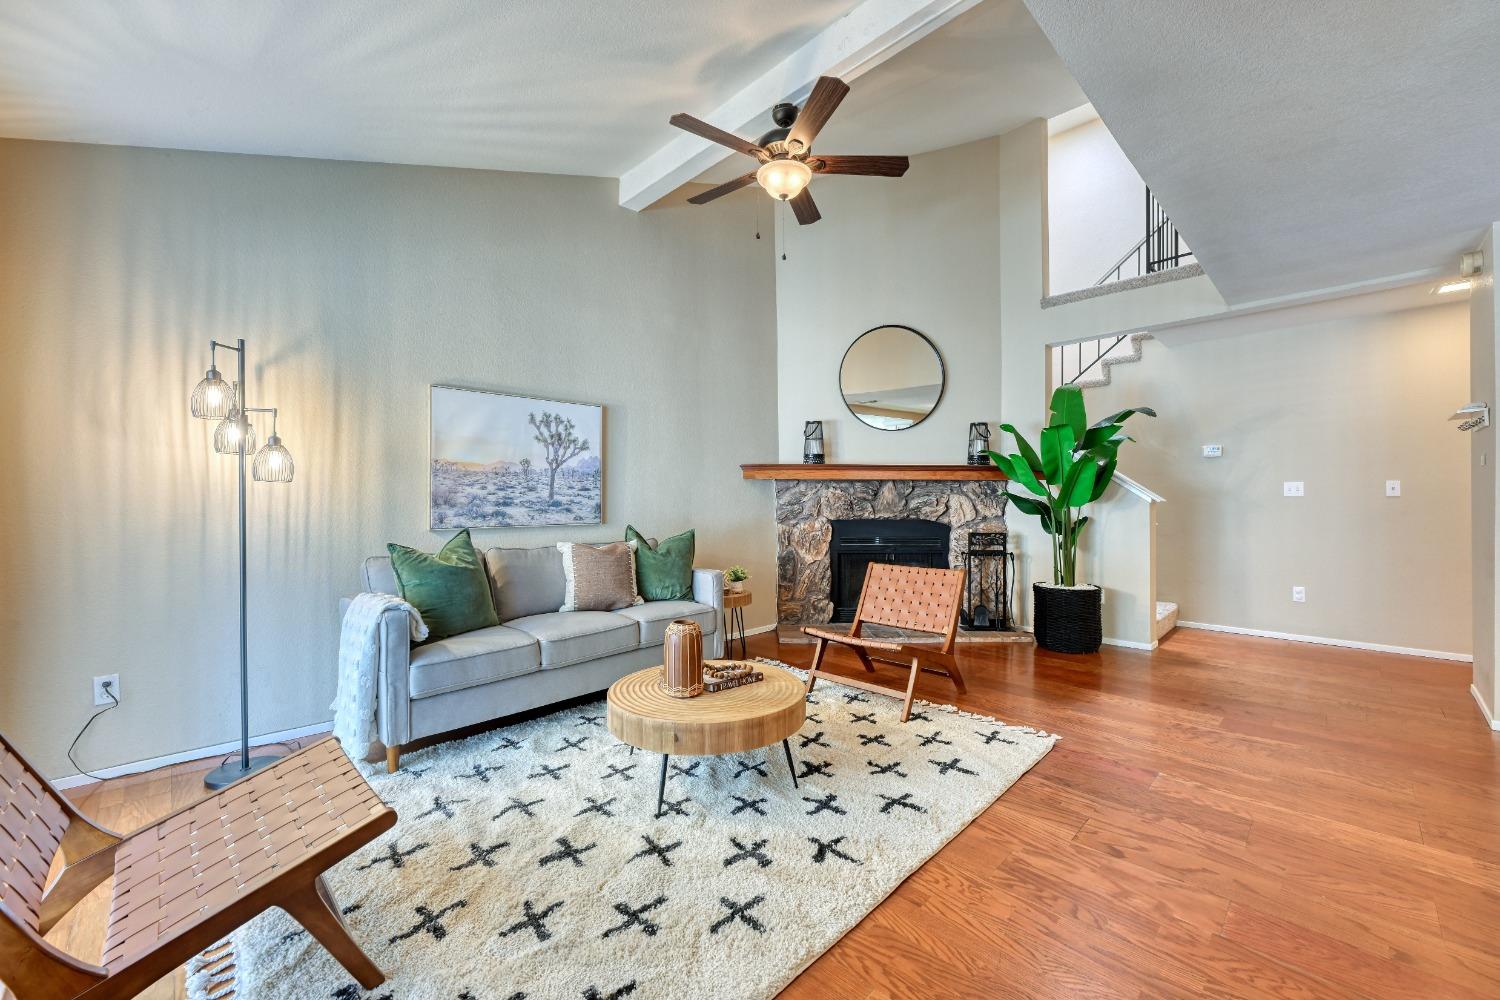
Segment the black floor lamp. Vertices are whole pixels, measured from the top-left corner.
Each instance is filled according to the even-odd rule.
[[[246,538],[246,456],[254,451],[251,473],[256,482],[291,483],[295,465],[276,432],[276,408],[255,408],[247,405],[245,340],[241,339],[233,346],[210,340],[210,368],[191,393],[190,412],[194,418],[219,421],[212,440],[215,453],[238,457],[239,642],[241,738],[237,759],[212,770],[204,779],[210,789],[220,789],[280,758],[278,754],[251,757],[249,743],[248,694]],[[215,351],[220,348],[237,352],[237,380],[231,385],[225,382],[215,366]],[[270,413],[273,431],[262,448],[255,453],[255,431],[249,420],[249,413]]]

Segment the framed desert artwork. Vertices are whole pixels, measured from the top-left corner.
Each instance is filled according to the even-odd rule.
[[[602,455],[603,407],[444,386],[430,387],[430,522],[432,529],[446,529],[591,524],[602,523]]]

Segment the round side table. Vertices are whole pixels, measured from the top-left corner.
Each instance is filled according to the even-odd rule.
[[[612,735],[630,746],[662,754],[656,814],[660,818],[670,755],[704,756],[740,753],[781,743],[795,788],[798,778],[787,738],[798,731],[805,721],[805,694],[803,682],[779,667],[761,666],[764,680],[725,691],[682,699],[669,696],[661,686],[662,667],[656,666],[632,673],[612,684],[607,693],[607,728]]]
[[[733,657],[733,645],[737,634],[740,647],[740,658],[746,658],[746,641],[743,609],[752,603],[752,593],[748,591],[736,591],[724,590],[723,597],[725,640],[725,656]]]

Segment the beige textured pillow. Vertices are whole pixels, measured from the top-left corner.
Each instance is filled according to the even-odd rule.
[[[562,555],[565,578],[565,596],[560,611],[609,611],[643,603],[636,586],[635,542],[618,542],[599,545],[560,542],[556,545]]]

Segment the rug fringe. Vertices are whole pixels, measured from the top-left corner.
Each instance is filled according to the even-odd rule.
[[[205,949],[191,960],[186,967],[186,993],[189,1000],[232,1000],[237,996],[236,975],[237,970],[235,949],[231,939],[226,938]]]
[[[989,722],[1030,735],[1059,741],[1061,736],[1028,726],[1011,724],[995,717],[963,710],[952,704],[928,701],[923,699],[914,699],[914,704],[977,721]],[[773,658],[765,657],[753,657],[754,661],[780,667],[805,680],[807,676],[806,670]],[[840,685],[836,677],[819,675],[829,683],[850,690],[856,690],[845,685]]]

